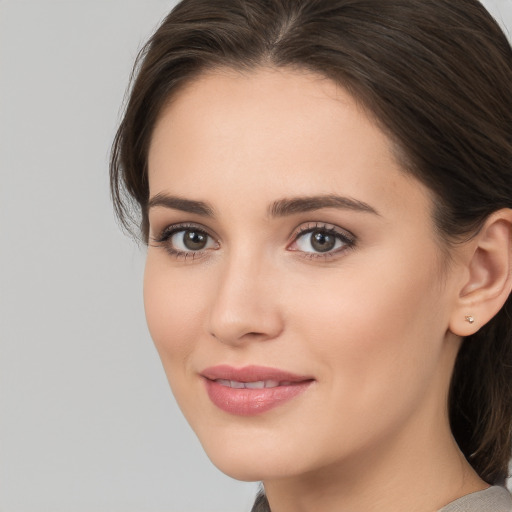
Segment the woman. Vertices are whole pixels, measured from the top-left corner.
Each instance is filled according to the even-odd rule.
[[[305,511],[512,511],[512,499],[503,486],[509,468],[512,416],[511,235],[512,219],[512,49],[495,22],[476,0],[184,0],[170,13],[140,55],[126,111],[114,143],[111,170],[114,204],[125,226],[140,213],[140,231],[148,246],[144,293],[148,325],[178,403],[212,461],[225,473],[242,480],[262,480],[264,488],[252,510]]]

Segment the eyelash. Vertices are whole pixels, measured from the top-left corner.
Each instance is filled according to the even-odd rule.
[[[185,223],[183,224],[174,224],[163,229],[153,240],[157,247],[162,247],[173,257],[186,259],[191,258],[193,260],[203,256],[208,249],[196,251],[184,251],[174,248],[170,242],[171,238],[176,234],[180,232],[184,232],[188,231],[203,235],[213,240],[214,238],[203,228],[197,225]]]
[[[292,241],[287,245],[287,249],[291,251],[300,253],[301,257],[311,260],[320,258],[325,260],[333,258],[348,250],[352,249],[356,243],[356,237],[348,231],[333,225],[320,222],[315,222],[302,225],[291,234]],[[204,257],[211,248],[194,251],[183,251],[175,248],[170,242],[171,238],[177,233],[189,231],[207,237],[211,240],[215,240],[216,248],[220,245],[208,231],[198,225],[194,224],[185,223],[170,225],[163,229],[156,237],[152,238],[153,243],[158,247],[162,247],[173,257],[186,259],[190,258],[194,260],[198,258]],[[316,231],[329,235],[334,236],[337,241],[341,242],[342,246],[334,250],[330,250],[325,252],[308,252],[297,249],[289,249],[303,237]]]
[[[317,231],[327,235],[332,235],[337,241],[341,242],[342,246],[334,250],[330,250],[327,252],[307,252],[294,249],[290,249],[288,250],[300,252],[302,257],[309,259],[316,259],[321,258],[325,260],[334,258],[338,256],[342,253],[353,248],[356,243],[356,238],[353,234],[346,230],[333,225],[320,222],[313,222],[299,227],[292,235],[292,241],[287,248],[297,243],[300,238]]]

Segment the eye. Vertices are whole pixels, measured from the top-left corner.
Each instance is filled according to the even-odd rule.
[[[206,249],[211,248],[215,245],[214,242],[208,234],[202,231],[195,229],[183,229],[185,230],[176,231],[169,239],[170,243],[172,244],[173,248],[181,252],[196,251],[200,251]]]
[[[289,246],[289,250],[303,252],[312,256],[319,255],[333,255],[337,253],[353,246],[355,242],[355,238],[351,233],[334,226],[315,223],[315,224],[302,227],[295,236],[293,243]]]
[[[154,239],[157,245],[163,246],[172,256],[189,256],[196,257],[205,251],[218,248],[218,243],[206,231],[195,226],[174,225],[165,228],[159,236]]]

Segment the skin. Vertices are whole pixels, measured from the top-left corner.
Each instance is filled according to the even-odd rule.
[[[241,480],[263,480],[273,512],[303,511],[434,511],[460,496],[486,487],[460,453],[450,431],[447,414],[448,385],[461,338],[449,329],[456,313],[460,319],[460,292],[469,275],[463,249],[451,251],[450,263],[432,221],[433,198],[426,188],[402,170],[387,137],[343,88],[319,76],[292,70],[261,69],[245,74],[224,70],[208,73],[182,90],[164,109],[155,128],[149,153],[150,198],[167,194],[208,204],[211,216],[159,205],[149,208],[150,234],[144,288],[147,322],[178,404],[213,462],[225,473]],[[245,417],[225,413],[210,401],[199,373],[206,367],[220,364],[268,366],[315,378],[313,384],[299,397],[260,415]],[[373,212],[334,206],[273,217],[269,211],[274,202],[304,196],[322,196],[334,194],[367,204]],[[205,250],[174,255],[182,234],[161,242],[161,232],[169,226],[186,223],[209,234]],[[340,241],[331,253],[315,253],[308,234],[297,237],[297,230],[319,224],[351,235],[353,244]]]

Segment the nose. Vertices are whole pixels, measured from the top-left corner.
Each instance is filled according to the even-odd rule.
[[[271,268],[262,258],[241,256],[224,262],[211,303],[208,328],[211,335],[222,343],[235,346],[252,341],[264,341],[276,338],[283,331],[283,320],[278,302],[278,291],[279,282]]]

